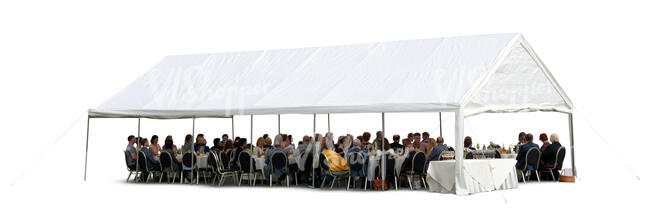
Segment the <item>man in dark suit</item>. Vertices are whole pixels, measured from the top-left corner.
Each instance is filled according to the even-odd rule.
[[[538,144],[533,143],[533,138],[534,138],[532,134],[526,134],[525,137],[526,144],[522,145],[519,149],[519,151],[516,157],[517,162],[516,164],[516,168],[520,170],[530,170],[534,169],[535,165],[527,165],[526,167],[526,153],[532,148],[539,148]]]

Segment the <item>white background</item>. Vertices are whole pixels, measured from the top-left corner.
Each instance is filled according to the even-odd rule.
[[[176,215],[180,214],[213,215],[215,211],[226,214],[326,215],[328,209],[339,215],[397,214],[408,215],[421,213],[441,215],[452,212],[513,215],[581,214],[585,213],[639,215],[647,195],[648,115],[648,56],[650,32],[647,25],[649,7],[637,2],[617,1],[613,4],[590,1],[554,1],[532,2],[521,1],[379,2],[238,1],[234,3],[216,3],[185,1],[181,3],[117,1],[94,3],[87,1],[1,1],[0,6],[0,80],[1,112],[0,137],[3,153],[0,159],[0,210],[7,216],[54,213],[65,215],[91,213],[103,216],[121,214]],[[519,189],[461,197],[416,191],[364,192],[321,191],[302,188],[247,188],[200,186],[124,184],[125,172],[122,152],[129,134],[137,134],[137,121],[133,119],[111,119],[91,120],[88,182],[83,182],[85,131],[85,111],[100,104],[146,71],[166,55],[318,46],[502,32],[522,32],[574,103],[579,113],[575,116],[576,156],[580,179],[576,184],[557,184],[549,183],[520,185]],[[506,145],[515,143],[518,131],[559,133],[563,144],[568,145],[567,115],[550,113],[490,114],[467,118],[465,132],[482,145],[491,141]],[[428,131],[436,135],[437,114],[386,114],[387,134]],[[381,128],[380,115],[376,114],[332,115],[331,129],[335,134],[373,132]],[[142,135],[174,136],[176,144],[181,145],[183,136],[191,131],[191,120],[142,120]],[[282,131],[293,134],[296,140],[312,131],[312,117],[308,115],[282,115]],[[210,139],[231,131],[229,119],[198,119],[196,133],[204,133]],[[277,116],[255,116],[254,137],[277,132]],[[250,137],[250,118],[235,117],[235,135]],[[449,118],[443,125],[443,135],[453,144],[453,118]],[[326,132],[326,116],[320,115],[317,121],[317,131]],[[608,143],[602,141],[585,120],[586,118]]]

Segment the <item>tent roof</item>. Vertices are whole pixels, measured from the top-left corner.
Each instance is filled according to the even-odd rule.
[[[423,39],[336,46],[207,54],[168,56],[146,73],[116,95],[96,108],[88,110],[90,117],[140,117],[157,118],[230,117],[234,115],[261,114],[287,114],[382,112],[430,112],[464,110],[467,116],[487,112],[511,112],[548,111],[571,112],[573,105],[554,79],[520,34],[493,34],[486,35]]]

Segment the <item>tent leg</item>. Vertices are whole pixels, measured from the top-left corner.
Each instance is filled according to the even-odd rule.
[[[231,138],[235,139],[233,138],[235,138],[234,131],[235,133],[234,126],[234,114],[231,118]]]
[[[577,172],[575,164],[574,137],[573,117],[573,116],[574,115],[570,113],[569,115],[568,113],[569,127],[569,134],[571,153],[571,160],[573,176],[576,176],[577,178]]]
[[[381,113],[382,125],[382,131],[381,148],[382,152],[381,161],[382,162],[380,166],[381,166],[382,182],[382,191],[386,188],[385,185],[385,179],[386,169],[385,167],[386,163],[384,146],[384,142],[386,134],[385,133],[385,116],[384,112]]]
[[[87,166],[88,152],[89,134],[89,122],[90,118],[88,115],[87,122],[87,134],[86,139],[85,154],[85,158],[84,175],[84,181],[86,181],[87,173]],[[127,180],[128,182],[128,177]],[[129,175],[130,177],[130,174]]]
[[[186,154],[195,154],[193,153],[194,149],[195,134],[195,117],[193,117],[192,120],[192,140],[194,140],[194,141],[190,141],[192,142],[191,149],[189,152],[190,153],[183,153]],[[191,160],[191,169],[192,167],[190,178],[190,183],[192,183],[194,172],[195,167],[194,164],[194,157],[192,157]],[[197,172],[197,185],[198,183],[198,170]]]
[[[464,118],[463,111],[460,109],[455,112],[455,116],[456,120],[455,123],[456,127],[455,132],[455,153],[456,151],[455,158],[455,176],[456,186],[455,184],[456,195],[468,195],[462,167],[463,167],[463,162],[464,158],[463,154],[464,147],[463,143],[464,129]]]
[[[278,116],[278,134],[281,134],[281,117],[279,113]]]
[[[315,188],[315,174],[316,168],[315,166],[317,161],[315,161],[313,160],[312,165],[312,186],[310,187]],[[316,114],[313,114],[313,131],[314,141],[316,138]],[[317,148],[315,145],[317,143],[313,143],[314,147],[312,147],[313,151],[312,159],[315,159],[316,159],[317,156],[315,156]]]
[[[253,163],[253,156],[257,154],[254,152],[253,151],[249,160],[250,165],[249,168],[249,177],[248,175],[249,182],[249,186],[253,185],[253,180],[252,182],[251,178],[253,175],[254,170]],[[255,144],[252,142],[255,141],[253,138],[253,116],[251,113],[250,118],[251,122],[250,127],[251,125],[250,134],[250,140],[251,145],[250,150],[252,151],[254,147]]]
[[[439,136],[442,137],[442,118],[441,114],[443,113],[439,112],[439,132],[440,130]]]
[[[137,133],[137,138],[136,149],[138,152],[136,154],[136,171],[140,171],[139,158],[139,150],[138,150],[140,142],[140,134],[141,118],[138,118]],[[142,174],[140,174],[139,179],[142,179]]]
[[[330,131],[331,133],[330,126],[330,115],[328,112],[327,117],[327,123],[328,129],[327,127],[329,133]]]

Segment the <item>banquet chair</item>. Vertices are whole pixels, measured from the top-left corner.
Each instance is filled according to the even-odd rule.
[[[310,186],[312,182],[310,182],[308,181],[312,178],[313,170],[313,155],[310,151],[305,159],[303,181],[309,184]],[[316,180],[312,181],[315,182],[315,181]],[[314,186],[313,186],[311,187],[316,187]]]
[[[125,162],[127,169],[127,170],[129,173],[126,180],[128,182],[132,174],[136,174],[134,176],[134,181],[136,181],[140,172],[137,169],[137,165],[135,170],[130,169],[128,165],[128,158],[132,157],[128,154],[130,153],[125,150],[124,149]]]
[[[541,154],[539,149],[537,148],[532,148],[527,151],[525,158],[525,162],[526,162],[524,170],[517,169],[517,172],[522,175],[521,176],[524,183],[525,185],[527,177],[528,179],[530,175],[529,172],[534,171],[538,180],[538,182],[541,182],[538,171],[540,156]],[[528,168],[529,165],[534,167],[534,169],[530,170]]]
[[[230,151],[234,150],[232,149],[226,152],[222,151],[220,151],[218,156],[221,163],[224,169],[229,169],[230,163]]]
[[[155,177],[154,176],[154,173],[160,174],[160,171],[149,171],[147,163],[147,158],[143,151],[139,151],[138,158],[138,163],[141,169],[140,168],[140,173],[143,174],[147,174],[146,177],[142,177],[142,175],[141,174],[140,178],[145,178],[147,183],[149,183],[151,178]]]
[[[244,175],[246,175],[249,181],[251,179],[250,175],[252,171],[253,176],[252,178],[253,182],[249,184],[254,185],[258,174],[262,177],[263,177],[263,173],[260,169],[256,169],[254,161],[252,166],[253,170],[251,170],[251,158],[250,153],[249,153],[245,151],[240,152],[238,159],[240,161],[236,163],[238,164],[240,169],[239,172],[239,186],[241,186],[241,183]]]
[[[271,155],[270,163],[269,182],[269,186],[272,187],[273,179],[273,175],[275,170],[281,170],[285,169],[289,171],[288,164],[288,158],[286,154],[282,152],[276,152]],[[290,179],[289,177],[291,173],[286,174],[286,178],[287,186],[291,185],[290,184]],[[278,184],[282,181],[278,179]]]
[[[539,172],[546,172],[550,173],[552,178],[554,182],[557,181],[555,177],[555,171],[558,171],[562,169],[563,160],[564,160],[566,154],[566,150],[565,147],[560,147],[556,153],[556,158],[555,156],[553,167],[543,167],[541,171]]]
[[[185,181],[184,178],[184,172],[189,170],[190,174],[190,183],[194,182],[193,181],[194,176],[193,174],[197,167],[196,164],[197,160],[195,155],[191,153],[186,153],[182,155],[182,165],[183,167],[181,173],[181,178],[180,182],[181,184]]]
[[[330,189],[332,189],[337,179],[348,178],[347,181],[347,186],[346,190],[349,190],[349,186],[351,178],[350,175],[350,170],[340,171],[334,172],[330,170],[328,157],[321,153],[319,155],[319,165],[321,172],[322,175],[325,175],[325,179],[328,176],[334,177],[331,183]],[[321,189],[324,185],[326,180],[324,179],[321,183]]]
[[[393,155],[388,153],[384,153],[386,161],[386,172],[385,177],[388,181],[389,180],[393,179],[396,191],[397,189],[398,191],[398,187],[397,172],[395,166],[395,160]],[[383,158],[380,158],[379,162],[379,166],[375,169],[379,171],[378,172],[374,173],[379,175],[379,177],[382,177],[382,172],[381,167]]]
[[[353,178],[365,179],[364,186],[364,190],[367,190],[367,186],[368,180],[365,169],[365,160],[366,160],[361,153],[357,152],[351,152],[346,160],[347,161],[350,168],[350,171],[360,171],[361,175],[362,176],[355,175],[353,176],[351,172],[350,175]],[[356,183],[356,180],[353,182]],[[348,187],[349,189],[349,185],[348,183]]]
[[[409,183],[409,186],[411,190],[413,190],[411,177],[419,176],[419,178],[423,181],[423,185],[426,187],[425,176],[426,178],[425,170],[424,170],[426,163],[426,156],[424,152],[420,151],[417,151],[413,156],[410,170],[406,171],[405,170],[402,174],[406,176]]]
[[[233,184],[235,185],[239,184],[237,182],[238,178],[237,175],[237,171],[229,169],[224,168],[222,160],[214,153],[210,153],[207,160],[208,160],[208,164],[212,171],[214,177],[213,178],[212,184],[214,185],[215,182],[218,177],[219,179],[219,186],[222,186],[223,182],[224,182],[225,178],[230,177],[233,179]],[[221,152],[221,154],[226,154],[223,152]]]
[[[169,182],[169,176],[173,174],[172,183],[176,182],[175,181],[176,175],[177,175],[175,170],[174,169],[172,157],[170,153],[166,151],[161,152],[161,153],[159,158],[161,171],[160,169],[161,177],[159,183],[163,182],[162,181],[162,176],[166,174],[167,176],[167,182]]]
[[[219,186],[223,185],[224,180],[229,177],[233,179],[232,182],[235,185],[237,185],[237,171],[229,169],[225,169],[221,160],[215,153],[210,153],[210,155],[208,155],[208,164],[214,176],[212,179],[212,183],[214,186],[214,182],[219,178]],[[224,154],[226,153],[222,152],[220,153]]]

